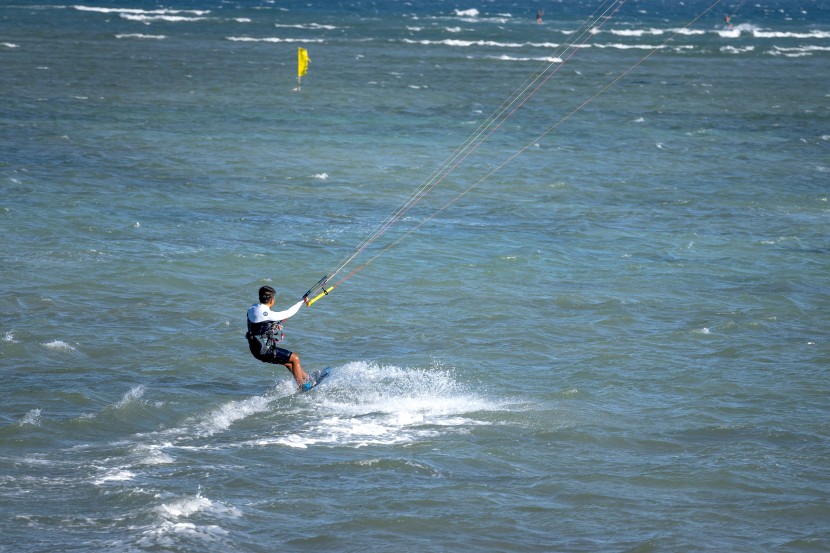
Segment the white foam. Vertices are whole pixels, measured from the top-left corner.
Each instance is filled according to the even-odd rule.
[[[293,24],[289,25],[283,24],[275,24],[274,26],[277,28],[291,28],[307,30],[336,30],[338,27],[332,25],[328,25],[313,23],[308,24]]]
[[[237,400],[229,402],[208,414],[197,425],[196,430],[199,436],[206,437],[225,430],[230,427],[233,423],[254,414],[264,412],[268,410],[272,399],[262,396],[255,396],[242,400]]]
[[[175,459],[164,450],[173,446],[173,444],[169,442],[162,444],[156,444],[138,445],[133,448],[133,452],[137,458],[135,464],[142,465],[159,465],[172,463]]]
[[[168,37],[165,35],[150,35],[138,33],[130,33],[126,34],[116,34],[115,37],[119,39],[128,39],[130,38],[143,39],[162,40]]]
[[[755,50],[755,47],[750,45],[743,47],[736,47],[731,45],[729,46],[725,46],[720,48],[721,52],[729,54],[741,54],[751,52]]]
[[[268,37],[264,38],[242,37],[235,37],[231,36],[226,38],[226,40],[238,42],[254,42],[277,43],[323,43],[324,39],[300,39],[290,38]]]
[[[101,485],[110,482],[120,482],[132,480],[135,476],[135,472],[121,468],[117,468],[109,471],[103,476],[93,481],[95,485]]]
[[[4,43],[0,43],[5,47],[10,48],[19,48],[19,45],[12,43],[6,42],[2,42]]]
[[[139,399],[143,396],[144,392],[144,386],[140,385],[131,389],[122,396],[121,400],[114,405],[115,408],[122,408]]]
[[[173,15],[151,15],[127,13],[118,13],[119,17],[132,21],[147,23],[162,21],[167,22],[193,22],[205,20],[206,17]]]
[[[650,28],[652,29],[613,29],[609,31],[612,35],[631,37],[641,37],[645,35],[654,36],[658,36],[662,35],[667,31],[660,29]]]
[[[435,40],[421,40],[403,39],[402,42],[409,44],[432,45],[441,45],[466,48],[473,46],[484,46],[508,48],[520,48],[527,45],[520,43],[507,43],[494,41],[480,40],[470,41],[472,40],[449,39]]]
[[[494,59],[502,61],[531,61],[553,63],[562,63],[563,59],[556,57],[525,57],[511,56],[504,54],[505,55],[491,57],[488,59]]]
[[[459,17],[474,18],[479,16],[480,12],[474,8],[463,10],[455,9],[455,15]]]
[[[723,38],[739,38],[742,32],[738,29],[725,29],[717,31],[717,34]]]
[[[74,9],[82,11],[105,13],[114,13],[119,14],[124,13],[142,15],[155,15],[178,14],[184,13],[194,15],[206,15],[211,12],[208,10],[190,10],[160,9],[148,10],[133,8],[113,8],[95,7],[80,5],[75,5]]]
[[[20,424],[21,426],[25,425],[40,426],[41,409],[37,408],[31,410],[21,419]]]
[[[138,541],[138,546],[149,548],[157,547],[172,548],[178,543],[174,536],[185,536],[202,540],[208,542],[216,542],[229,533],[217,525],[206,525],[198,526],[195,524],[187,522],[174,522],[165,520],[156,528],[146,531],[143,538]]]
[[[320,180],[326,180],[330,177],[329,176],[327,173],[323,172],[324,173],[321,173],[313,175],[313,178]]]
[[[13,331],[7,331],[4,337],[3,341],[9,343],[20,343],[20,341],[16,340],[14,337]]]
[[[830,32],[826,31],[813,30],[813,31],[806,33],[772,31],[770,31],[753,29],[752,32],[753,36],[757,38],[787,38],[808,39],[813,38],[822,39],[826,39],[830,38]]]
[[[611,48],[623,50],[637,49],[648,50],[658,50],[663,49],[667,46],[663,45],[635,44],[609,43],[605,44],[598,43],[594,43],[592,47],[601,48],[599,49]]]
[[[499,403],[481,397],[467,390],[453,379],[451,372],[437,368],[426,370],[379,366],[364,362],[355,362],[335,369],[332,376],[312,394],[301,397],[326,416],[309,420],[301,428],[287,434],[259,438],[253,445],[278,445],[295,448],[306,448],[316,444],[356,447],[412,443],[435,436],[449,428],[463,432],[472,426],[488,424],[466,415],[473,412],[503,409]]]
[[[45,347],[56,350],[63,351],[76,351],[76,348],[63,341],[59,340],[51,340],[53,341],[41,344]]]
[[[170,518],[188,517],[193,514],[207,509],[213,506],[213,502],[209,499],[198,494],[196,496],[180,498],[170,503],[161,505],[158,510],[163,517]]]
[[[809,46],[791,47],[785,47],[773,46],[772,50],[771,50],[766,53],[773,55],[781,55],[787,57],[802,57],[811,55],[815,52],[830,52],[830,46],[825,46],[807,45]]]

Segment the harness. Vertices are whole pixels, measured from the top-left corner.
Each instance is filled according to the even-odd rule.
[[[269,321],[255,323],[248,320],[248,331],[245,336],[249,340],[256,338],[261,344],[261,349],[260,354],[264,355],[271,350],[276,347],[278,343],[284,340],[284,335],[282,321],[275,322]]]

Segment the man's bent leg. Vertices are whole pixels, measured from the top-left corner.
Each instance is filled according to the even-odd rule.
[[[284,365],[292,374],[300,387],[306,382],[310,380],[307,374],[302,369],[299,358],[296,353],[292,352],[288,361]]]

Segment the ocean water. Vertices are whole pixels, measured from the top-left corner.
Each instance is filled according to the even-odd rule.
[[[205,551],[830,552],[830,5],[826,1],[732,2],[453,2],[107,1],[67,4],[19,0],[0,5],[0,551]],[[286,346],[298,353],[307,371],[332,366],[332,376],[311,393],[297,394],[287,370],[253,360],[244,342],[245,312],[263,283],[277,287],[279,307],[288,307],[327,274],[336,289],[286,322]],[[296,48],[307,48],[312,62],[299,87],[296,78]]]

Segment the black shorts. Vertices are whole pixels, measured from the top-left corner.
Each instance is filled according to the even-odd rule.
[[[262,343],[255,337],[250,337],[248,340],[250,350],[252,355],[259,360],[263,362],[284,365],[289,362],[289,360],[293,352],[286,349],[275,346],[273,346],[263,354],[261,353],[262,347]]]

